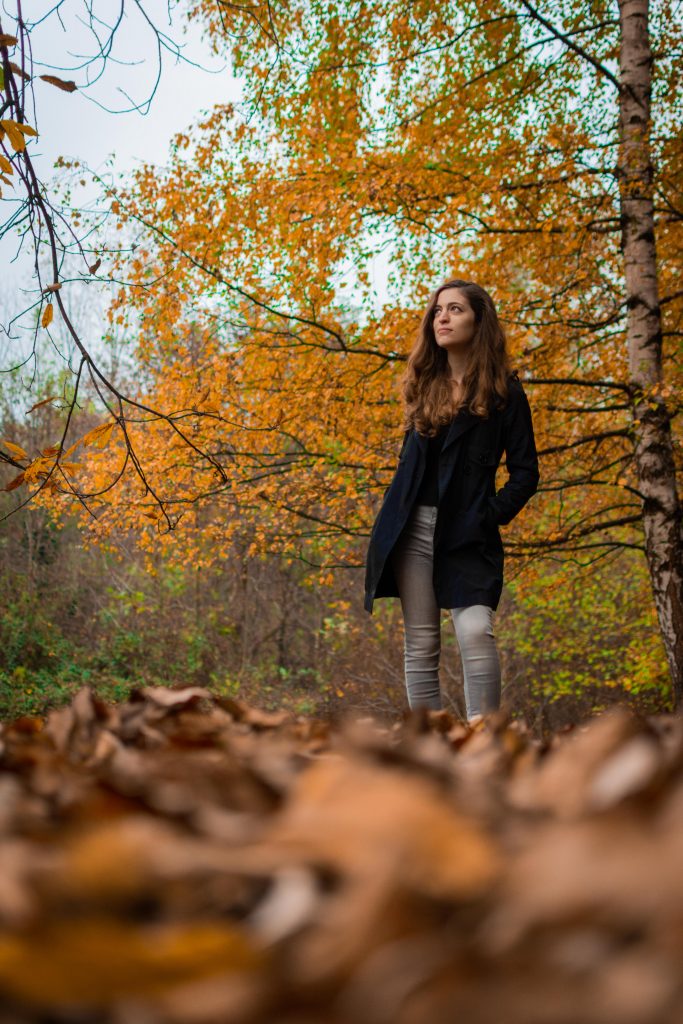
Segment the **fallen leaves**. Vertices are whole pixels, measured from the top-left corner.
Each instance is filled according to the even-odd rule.
[[[640,717],[620,707],[542,745],[501,711],[468,728],[446,712],[413,715],[391,727],[368,719],[322,720],[265,712],[194,686],[176,690],[152,686],[136,690],[125,704],[107,705],[86,688],[45,720],[24,718],[0,727],[0,989],[3,997],[0,1024],[94,1019],[105,1024],[200,1024],[333,1021],[403,1024],[461,1019],[524,1024],[640,1022],[674,1024],[683,1009],[681,971],[683,904],[683,719],[677,716]]]
[[[161,993],[185,981],[224,974],[229,970],[253,972],[263,959],[239,930],[223,923],[199,923],[148,925],[123,924],[110,919],[94,917],[47,923],[22,935],[0,938],[0,977],[7,992],[36,1006],[68,1005],[75,1003],[99,1006],[112,1001],[119,1003],[126,997]]]

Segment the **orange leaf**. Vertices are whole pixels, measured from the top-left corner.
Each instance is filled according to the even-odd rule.
[[[14,150],[18,152],[25,149],[25,135],[37,136],[38,133],[32,127],[9,119],[4,119],[0,121],[0,127],[7,135]],[[0,133],[0,138],[2,137],[2,133]]]
[[[24,473],[23,471],[5,486],[4,491],[10,491],[21,485],[24,481]]]
[[[158,993],[177,984],[221,973],[255,970],[263,958],[251,944],[248,937],[231,924],[209,922],[167,923],[154,927],[139,926],[101,917],[82,920],[46,922],[29,934],[3,934],[0,938],[0,980],[5,991],[33,1005],[52,1007],[55,1003],[99,1003],[129,995]]]
[[[32,127],[24,123],[18,122],[13,122],[17,130],[26,135],[37,137],[39,133]]]
[[[25,147],[25,140],[22,134],[18,131],[16,122],[4,119],[0,121],[0,138],[2,138],[2,134],[6,132],[13,149],[17,152],[22,151]]]
[[[27,73],[19,66],[15,63],[9,60],[9,65],[12,71],[17,74],[21,77],[26,81],[31,81],[31,76]]]
[[[41,326],[44,328],[48,327],[52,321],[54,312],[52,303],[48,303],[44,311],[41,321]]]
[[[107,444],[110,439],[111,433],[116,425],[116,420],[99,425],[90,431],[80,439],[80,443],[84,445],[95,444],[98,448],[102,448]]]
[[[24,471],[24,478],[26,483],[33,482],[41,476],[47,476],[48,472],[49,472],[50,460],[46,458],[41,457],[34,460]]]
[[[44,74],[37,76],[41,79],[67,92],[72,92],[77,89],[77,85],[71,80],[66,81],[52,75],[47,74]]]
[[[9,450],[11,454],[20,459],[24,459],[29,457],[28,455],[22,447],[6,440],[3,440],[3,443],[8,450]]]
[[[32,406],[28,411],[27,409],[26,415],[30,414],[33,411],[41,406],[53,401],[57,400],[59,396],[52,396],[40,401]]]
[[[99,449],[103,449],[108,443],[111,437],[111,434],[117,423],[112,423],[107,425],[107,429],[103,430],[101,434],[94,443]]]

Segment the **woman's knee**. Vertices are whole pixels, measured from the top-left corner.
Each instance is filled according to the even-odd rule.
[[[459,642],[463,643],[474,644],[480,641],[487,643],[494,639],[493,620],[493,610],[489,606],[481,605],[474,605],[450,609]]]
[[[414,657],[439,657],[441,641],[440,634],[440,627],[432,624],[419,624],[415,625],[405,624],[404,628],[406,653]]]

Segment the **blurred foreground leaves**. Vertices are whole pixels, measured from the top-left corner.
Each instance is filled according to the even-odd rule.
[[[416,1024],[455,1020],[537,1024],[673,1024],[683,1019],[683,717],[671,715],[642,717],[621,706],[542,744],[501,710],[469,728],[445,712],[412,715],[394,726],[352,717],[337,722],[263,712],[193,686],[182,690],[149,687],[134,691],[126,704],[106,705],[87,688],[45,720],[24,717],[0,728],[0,1024],[223,1024],[229,1022]]]

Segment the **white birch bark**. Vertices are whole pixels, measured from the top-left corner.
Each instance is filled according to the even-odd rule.
[[[646,553],[656,608],[672,679],[675,707],[683,708],[683,547],[681,505],[677,492],[675,466],[669,415],[661,390],[663,382],[661,317],[658,295],[650,140],[650,106],[652,75],[652,61],[648,25],[648,0],[619,0],[621,36],[620,65],[619,183],[620,187],[621,237],[627,300],[627,335],[630,381],[634,397],[633,439],[638,486],[643,498],[643,519]]]

